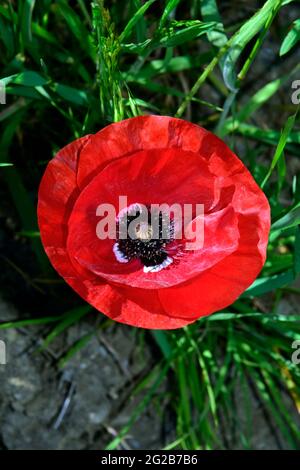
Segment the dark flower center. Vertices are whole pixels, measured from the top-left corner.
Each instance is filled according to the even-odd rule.
[[[133,259],[139,259],[143,265],[145,272],[157,272],[171,264],[173,260],[168,254],[166,249],[168,244],[174,239],[174,226],[173,221],[159,210],[152,210],[148,207],[136,204],[131,206],[119,215],[117,221],[117,239],[114,248],[115,255],[118,261],[123,263],[128,262]]]

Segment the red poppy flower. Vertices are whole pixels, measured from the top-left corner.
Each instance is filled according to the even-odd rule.
[[[96,134],[83,137],[64,147],[48,164],[39,189],[38,217],[43,245],[50,260],[56,270],[76,292],[97,309],[114,320],[139,327],[158,329],[169,329],[181,327],[231,304],[253,281],[260,271],[265,260],[270,221],[269,205],[267,199],[243,164],[219,138],[201,127],[179,119],[155,116],[142,116],[109,125]],[[152,219],[135,227],[136,239],[120,239],[120,225],[126,220],[135,220],[134,210],[154,204],[204,205],[204,239],[201,246],[194,249],[186,249],[187,239],[185,233],[180,240],[174,236],[176,229],[175,219],[169,219],[169,238],[159,236],[155,241],[152,236]],[[100,239],[97,235],[98,214],[97,209],[100,203],[110,204],[116,208],[116,234],[114,239]],[[118,212],[119,195],[126,195],[128,202],[127,209]],[[189,227],[192,231],[200,217],[193,210]],[[156,214],[160,236],[164,214],[159,210]]]

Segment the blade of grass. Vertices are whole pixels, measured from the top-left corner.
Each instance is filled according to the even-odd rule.
[[[294,278],[294,274],[293,270],[289,270],[284,273],[268,277],[258,279],[243,293],[241,297],[250,296],[259,296],[289,284],[289,283],[293,282]]]
[[[150,388],[144,397],[137,405],[126,425],[122,428],[117,437],[112,440],[105,448],[105,450],[113,450],[117,448],[129,431],[132,426],[149,404],[153,396],[165,377],[167,373],[169,368],[169,364],[167,364],[157,372],[156,373],[156,377],[153,384],[150,387]]]
[[[88,305],[83,306],[75,308],[65,313],[62,319],[46,337],[42,343],[39,349],[44,349],[59,335],[68,328],[80,320],[91,311],[91,307]]]
[[[165,24],[169,18],[171,14],[176,8],[180,2],[180,0],[168,0],[165,7],[162,15],[159,22],[159,28],[162,28]]]
[[[297,114],[296,112],[295,114],[289,117],[285,125],[280,138],[273,158],[269,169],[266,175],[261,184],[262,189],[263,188],[271,175],[278,162],[278,161],[282,154],[284,150],[287,143],[287,141],[291,131],[293,128]]]
[[[295,20],[288,32],[281,45],[279,55],[282,56],[288,53],[297,43],[300,39],[300,19],[296,20]]]
[[[119,40],[120,42],[124,42],[131,34],[133,29],[137,24],[143,17],[145,13],[148,9],[156,0],[148,0],[137,10],[133,16],[129,21],[125,27],[123,31],[119,36]]]
[[[61,357],[58,363],[58,367],[60,368],[64,368],[65,366],[71,358],[86,346],[95,334],[94,330],[93,332],[85,334],[80,338],[71,346],[66,354]]]
[[[205,22],[209,22],[213,21],[216,22],[216,31],[208,32],[207,35],[209,41],[215,46],[219,48],[224,46],[228,40],[225,31],[216,1],[214,0],[208,0],[204,2],[201,2],[201,6],[200,6],[203,19]]]

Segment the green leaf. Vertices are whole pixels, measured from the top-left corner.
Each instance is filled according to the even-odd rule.
[[[91,332],[84,335],[76,341],[73,344],[64,356],[59,360],[58,365],[59,368],[63,368],[70,359],[78,352],[84,347],[88,344],[88,343],[95,334],[95,332]]]
[[[144,14],[147,10],[156,0],[148,0],[147,2],[140,7],[129,21],[123,31],[120,35],[119,38],[120,42],[124,42],[124,40],[128,38],[132,32],[133,29],[143,16]]]
[[[199,67],[207,62],[211,57],[211,53],[204,53],[199,55],[190,55],[173,57],[168,60],[153,60],[147,64],[137,72],[133,72],[129,71],[123,73],[123,77],[128,81],[148,80],[152,78],[161,74],[170,73],[170,74]]]
[[[131,53],[139,55],[144,56],[148,48],[149,50],[151,45],[153,44],[153,40],[149,39],[146,40],[140,43],[122,43],[121,46],[122,51],[126,52],[127,53]]]
[[[264,267],[264,271],[265,275],[269,276],[272,275],[285,271],[293,266],[293,257],[291,253],[282,254],[278,257],[278,253],[272,253],[268,258],[266,262]]]
[[[295,68],[287,74],[266,84],[251,97],[240,109],[234,116],[227,119],[224,124],[220,133],[221,136],[223,137],[230,132],[234,132],[241,125],[253,115],[264,103],[268,102],[269,99],[276,94],[279,89],[286,83],[291,80],[291,76],[297,73],[300,69],[300,63]]]
[[[54,91],[60,96],[66,100],[78,105],[85,106],[87,106],[88,102],[87,94],[85,92],[63,84],[56,83],[53,87]]]
[[[36,23],[32,23],[32,32],[33,32],[35,36],[37,36],[50,44],[54,45],[57,49],[62,49],[62,46],[55,36],[45,29],[40,26],[40,25]]]
[[[294,268],[295,278],[300,272],[300,226],[298,225],[296,229],[296,234],[294,248]]]
[[[95,52],[91,35],[84,25],[84,24],[80,16],[79,17],[73,8],[69,6],[65,0],[58,0],[58,7],[61,14],[65,20],[68,25],[71,32],[76,38],[81,46],[82,50],[84,50],[93,60],[95,57]]]
[[[137,98],[132,99],[130,95],[129,94],[129,98],[124,100],[126,106],[130,106],[131,108],[139,106],[139,107],[146,108],[150,109],[156,113],[157,113],[161,112],[159,108],[144,100]]]
[[[146,21],[144,17],[141,17],[140,19],[135,26],[136,34],[137,41],[140,42],[144,41],[146,37],[146,27],[147,29]],[[142,0],[133,0],[132,4],[130,4],[131,8],[130,15],[134,14],[142,5]]]
[[[206,0],[205,2],[201,2],[201,11],[204,22],[216,22],[216,31],[209,31],[207,34],[208,40],[215,46],[219,48],[223,47],[227,43],[227,39],[221,17],[219,13],[217,4],[215,0]]]
[[[272,145],[277,145],[281,136],[280,132],[272,129],[265,130],[253,125],[248,124],[244,123],[240,123],[239,127],[235,130],[240,134],[249,138],[263,142]],[[299,150],[300,138],[300,132],[290,132],[287,138],[287,144],[297,144],[297,146],[293,147],[294,153],[298,155],[300,154]]]
[[[266,293],[282,287],[294,281],[294,274],[293,270],[289,270],[285,272],[277,275],[257,279],[242,295],[241,297],[252,296],[258,296],[262,295]]]
[[[283,152],[281,156],[279,159],[277,164],[278,178],[278,186],[277,184],[278,190],[277,189],[278,194],[279,194],[284,184],[286,176],[287,169],[286,165],[286,161],[284,153]]]
[[[55,323],[60,321],[62,317],[60,316],[45,316],[41,318],[36,318],[20,320],[13,321],[0,323],[0,329],[7,329],[23,327],[30,326],[39,325],[43,325],[51,323]]]
[[[5,84],[6,85],[10,83],[31,87],[41,86],[45,85],[48,81],[43,76],[38,73],[34,71],[25,71],[18,74],[16,74],[6,77],[4,77],[1,79]]]
[[[23,230],[25,231],[21,231],[20,230],[19,235],[30,238],[40,238],[40,232],[38,231],[29,231]]]
[[[122,44],[122,49],[128,52],[144,55],[159,47],[175,47],[197,38],[214,29],[217,23],[204,23],[198,20],[184,22],[177,22],[171,27],[158,31],[157,35],[152,40],[148,39],[142,43],[136,44]],[[184,27],[187,23],[189,25]]]
[[[42,349],[46,347],[60,334],[66,329],[79,321],[85,315],[90,312],[91,308],[89,305],[84,305],[84,306],[73,309],[63,315],[62,320],[58,324],[47,336],[43,342],[40,348]]]
[[[172,348],[168,339],[168,337],[166,333],[162,331],[158,330],[152,330],[151,333],[156,342],[163,354],[166,359],[169,359],[172,355]]]
[[[3,42],[4,48],[4,52],[6,55],[8,59],[12,57],[14,53],[14,38],[13,31],[10,24],[6,21],[0,16],[0,38]]]
[[[263,314],[256,312],[252,312],[254,313],[244,313],[240,314],[236,313],[216,313],[202,320],[208,321],[206,322],[223,321],[227,321],[240,319],[246,317],[254,318],[257,317],[261,317],[262,315]]]
[[[6,88],[6,92],[8,95],[19,96],[26,98],[35,99],[42,99],[40,94],[34,87],[24,86],[19,86],[21,85],[16,86],[15,87],[13,83],[13,86],[7,86]]]
[[[253,367],[252,373],[255,380],[255,384],[260,394],[276,424],[277,428],[279,428],[284,436],[289,441],[292,448],[296,448],[292,438],[289,433],[285,422],[282,417],[282,410],[284,406],[281,400],[280,402],[280,406],[274,402],[273,391],[277,389],[274,386],[271,390],[267,388],[265,382],[261,377],[261,375],[265,378],[267,374],[262,366],[261,374],[260,376]]]
[[[122,441],[132,426],[141,414],[150,403],[153,396],[156,392],[158,388],[163,381],[167,373],[169,368],[169,363],[162,368],[162,369],[158,371],[154,370],[156,374],[154,383],[150,387],[146,392],[146,393],[138,404],[135,408],[128,421],[118,434],[105,448],[105,450],[115,450]],[[149,374],[152,379],[153,371]]]
[[[171,29],[166,35],[166,33],[161,37],[160,37],[158,42],[159,46],[168,47],[173,47],[178,46],[188,41],[192,41],[192,40],[201,36],[216,27],[216,23],[212,22],[208,23],[204,23],[200,21],[195,20],[192,25],[185,27],[187,28],[182,28],[172,31]]]
[[[300,201],[298,204],[291,209],[282,217],[275,222],[273,223],[271,227],[272,231],[280,231],[288,229],[300,224]]]
[[[249,20],[245,22],[234,36],[230,48],[226,54],[222,63],[223,69],[223,77],[226,84],[229,89],[234,90],[236,89],[236,80],[237,76],[235,68],[238,60],[242,52],[248,43],[259,33],[278,4],[278,0],[269,0],[264,3],[261,9],[256,12]],[[293,0],[288,0],[282,3],[285,4],[289,3]]]
[[[263,181],[261,185],[262,189],[271,175],[278,161],[282,155],[282,154],[287,143],[288,138],[291,131],[294,125],[297,113],[295,113],[295,114],[289,117],[282,132],[281,136],[279,141],[273,158],[268,172]]]
[[[159,24],[159,28],[162,28],[165,24],[173,10],[176,8],[180,1],[181,0],[168,0],[162,15]]]
[[[23,8],[21,8],[21,33],[23,41],[24,44],[28,43],[32,41],[32,15],[36,0],[23,0]]]
[[[291,28],[286,36],[283,41],[280,50],[279,55],[282,56],[289,52],[296,44],[300,39],[300,19],[299,19],[295,21],[294,22]]]

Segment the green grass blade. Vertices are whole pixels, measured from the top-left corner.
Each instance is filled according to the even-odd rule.
[[[180,0],[167,0],[167,2],[162,15],[159,22],[159,28],[161,28],[164,26],[173,10],[177,7],[180,2]]]
[[[68,312],[63,315],[62,319],[47,336],[42,343],[41,349],[45,348],[59,335],[64,331],[71,326],[76,323],[91,311],[91,307],[88,305],[83,306],[75,308]]]
[[[209,31],[207,34],[208,40],[215,46],[219,48],[223,47],[227,42],[227,35],[226,37],[224,26],[222,22],[221,16],[220,16],[216,0],[208,0],[201,3],[201,11],[204,22],[216,22],[216,31]]]
[[[273,158],[268,172],[265,177],[261,184],[262,189],[263,188],[271,175],[278,162],[278,161],[282,155],[288,140],[288,138],[292,129],[294,125],[297,114],[296,112],[295,114],[289,117],[285,125],[283,130],[279,141]]]
[[[249,296],[259,296],[277,289],[287,285],[292,282],[293,282],[294,278],[294,274],[293,270],[289,270],[285,272],[277,275],[257,279],[242,295],[242,297]]]
[[[289,30],[281,45],[279,54],[282,56],[288,53],[297,43],[300,39],[300,19],[296,20],[295,20],[292,26]]]
[[[129,21],[122,32],[119,37],[120,42],[124,42],[131,34],[133,30],[133,29],[137,24],[143,17],[145,13],[148,9],[156,0],[148,0],[137,10],[133,16]]]

